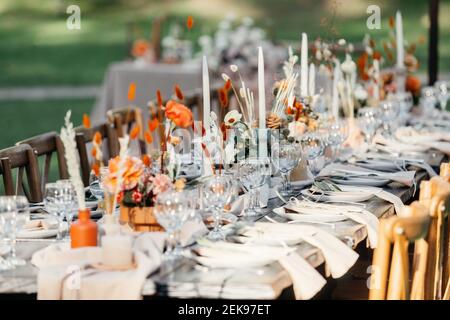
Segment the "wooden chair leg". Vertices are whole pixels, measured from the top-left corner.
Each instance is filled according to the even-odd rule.
[[[390,273],[389,278],[388,290],[387,295],[387,300],[409,300],[409,282],[408,275],[409,275],[408,268],[409,270],[408,261],[408,255],[407,251],[408,247],[408,243],[404,237],[400,234],[396,234],[395,239],[392,257],[392,261]]]
[[[411,300],[424,300],[424,290],[425,274],[427,261],[428,249],[428,245],[426,241],[422,239],[416,241],[415,246],[414,258],[413,269],[413,277],[411,291]]]
[[[379,224],[379,237],[377,247],[374,251],[373,258],[372,273],[370,279],[370,283],[369,300],[384,300],[386,296],[387,283],[389,266],[389,259],[385,258],[390,256],[391,245],[384,232],[386,221],[382,219]]]

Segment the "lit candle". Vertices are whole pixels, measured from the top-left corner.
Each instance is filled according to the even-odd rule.
[[[133,256],[132,251],[132,240],[130,236],[120,235],[104,235],[101,240],[102,246],[102,261],[104,265],[112,267],[127,267],[132,265],[132,260]]]
[[[266,127],[265,120],[266,116],[265,93],[265,83],[264,62],[263,51],[261,47],[259,47],[258,50],[258,84],[259,112],[259,129],[265,129]]]
[[[301,52],[301,83],[300,81],[301,96],[304,97],[308,96],[308,88],[307,90],[308,82],[308,42],[306,33],[302,33]]]
[[[205,130],[206,135],[210,134],[209,133],[210,127],[210,94],[209,75],[207,61],[206,56],[203,56],[202,80],[203,82],[203,126]]]
[[[310,96],[314,96],[315,94],[315,66],[312,62],[310,65],[309,72],[309,94]]]
[[[403,37],[403,31],[402,16],[400,12],[401,11],[397,11],[396,16],[396,33],[397,53],[397,67],[400,68],[404,68],[404,51],[403,42],[404,44]]]
[[[337,118],[338,120],[339,112],[339,100],[338,83],[340,79],[340,64],[339,60],[336,59],[333,77],[333,86],[332,107],[332,114],[336,120]]]

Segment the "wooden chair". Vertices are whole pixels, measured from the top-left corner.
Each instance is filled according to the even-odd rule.
[[[396,216],[380,220],[378,245],[374,252],[372,268],[373,272],[370,279],[369,300],[407,300],[411,298],[416,299],[422,295],[423,290],[423,280],[425,276],[426,250],[420,252],[421,256],[415,257],[414,262],[412,275],[412,284],[410,289],[409,279],[410,279],[408,250],[409,244],[419,239],[426,238],[430,218],[426,207],[418,202],[413,202],[410,206],[406,206],[402,212],[402,216]]]
[[[450,163],[442,163],[440,166],[440,177],[441,177],[445,178],[449,183],[450,181]]]
[[[92,143],[94,136],[97,131],[102,135],[103,140],[103,161],[106,165],[110,159],[116,157],[119,153],[119,145],[116,133],[112,126],[108,123],[103,123],[87,129],[83,127],[79,127],[75,128],[76,134],[76,142],[79,155],[82,178],[85,186],[89,186],[89,179],[91,170],[90,159],[88,152],[88,144]]]
[[[51,162],[54,152],[58,161],[58,167],[59,179],[67,179],[69,178],[67,166],[64,154],[64,146],[59,136],[56,132],[51,132],[40,135],[18,142],[17,145],[21,145],[25,144],[30,145],[33,149],[37,157],[44,157],[43,167],[40,171],[41,183],[41,189],[43,193],[45,185],[49,180],[49,175],[51,166]]]
[[[43,198],[40,186],[40,181],[37,158],[31,146],[24,144],[8,148],[0,151],[0,173],[3,177],[3,181],[6,195],[19,195],[24,194],[30,202],[41,202]],[[14,185],[13,170],[17,168],[17,174],[15,183]],[[24,170],[26,173],[27,179],[27,183],[23,180]]]

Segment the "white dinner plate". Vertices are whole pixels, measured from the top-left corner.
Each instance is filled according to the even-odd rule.
[[[309,190],[302,190],[301,193],[306,196],[316,201],[342,202],[363,202],[369,200],[374,196],[371,194],[366,192],[352,191],[346,191],[328,192],[325,194],[313,193]],[[341,181],[338,182],[342,185]]]
[[[353,178],[343,179],[338,179],[330,178],[331,181],[337,184],[347,185],[354,186],[371,186],[376,187],[383,186],[391,182],[390,181],[389,179],[378,179],[359,177],[351,177]]]
[[[288,212],[282,207],[280,208],[276,208],[272,211],[280,216],[288,219],[294,221],[302,222],[307,223],[314,223],[316,222],[321,223],[336,222],[343,221],[349,219],[345,215],[339,214],[326,214],[322,213],[318,214],[312,214],[296,213]]]

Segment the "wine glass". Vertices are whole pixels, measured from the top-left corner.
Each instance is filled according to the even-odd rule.
[[[380,116],[382,121],[383,129],[383,133],[390,137],[393,133],[393,129],[394,123],[398,115],[399,110],[398,105],[395,101],[389,101],[385,100],[387,101],[382,101],[379,106],[380,112]]]
[[[16,241],[17,233],[29,222],[30,218],[29,202],[25,196],[13,196],[15,203],[16,208],[15,215],[14,220],[15,218],[15,227],[13,231],[14,233],[13,237],[12,254],[11,253],[12,259],[12,263],[15,265],[21,266],[26,264],[26,261],[16,257]]]
[[[100,201],[104,199],[104,191],[102,187],[102,183],[105,177],[108,175],[109,171],[108,167],[105,166],[100,168],[98,177],[93,170],[90,174],[89,185],[89,189],[96,199]]]
[[[66,219],[68,226],[68,231],[69,231],[74,215],[78,208],[76,192],[74,187],[70,180],[58,180],[57,183],[61,191],[59,196],[61,197],[60,201],[62,208],[62,215],[63,215],[61,220]],[[70,232],[66,232],[66,238],[70,237],[69,233]]]
[[[283,196],[289,196],[292,194],[292,190],[290,182],[290,175],[291,171],[295,169],[298,165],[300,163],[302,154],[301,145],[297,143],[291,143],[285,140],[280,140],[280,142],[273,145],[272,152],[272,162],[276,169],[280,171],[283,179],[283,186],[280,191]]]
[[[213,212],[214,223],[214,227],[212,231],[208,234],[207,238],[213,241],[224,240],[225,236],[221,228],[221,218],[224,208],[225,204],[229,203],[229,198],[231,194],[232,188],[232,183],[228,175],[214,175],[207,180],[204,185],[203,192],[204,190],[204,198],[205,204],[211,208]]]
[[[367,143],[371,144],[373,140],[375,134],[380,124],[379,113],[377,108],[371,107],[364,107],[359,109],[357,113],[358,117],[358,123],[360,128],[365,135]]]
[[[185,194],[182,192],[177,192],[172,189],[161,194],[157,197],[153,211],[158,222],[166,231],[168,234],[168,246],[164,254],[164,260],[168,261],[172,261],[180,257],[181,250],[176,240],[177,236],[176,233],[178,233],[189,216],[191,212],[187,207],[187,200]]]
[[[0,259],[0,270],[7,270],[14,269],[16,265],[13,262],[16,254],[15,249],[15,219],[14,219],[16,208],[16,204],[13,196],[0,196],[0,234],[2,237],[2,239],[5,244],[9,242],[11,245],[8,249],[9,254],[6,259]]]
[[[63,210],[62,197],[62,190],[58,184],[59,183],[48,183],[45,185],[44,202],[45,210],[57,220],[58,224],[57,240],[62,240],[62,218],[63,220],[62,214]]]
[[[438,97],[440,107],[442,111],[446,111],[447,104],[448,100],[450,97],[450,82],[446,81],[437,81],[435,84],[435,88],[437,99]]]
[[[436,102],[437,104],[437,99],[435,95],[435,91],[434,87],[428,86],[426,86],[422,88],[421,93],[420,103],[423,109],[425,115],[433,115],[435,110]]]
[[[311,132],[303,135],[301,139],[302,150],[304,155],[305,155],[312,174],[316,176],[320,170],[317,159],[323,155],[325,146],[321,136],[315,132]]]
[[[270,163],[267,159],[259,158],[254,157],[245,159],[239,162],[238,167],[238,178],[245,188],[249,193],[249,202],[248,207],[244,210],[243,215],[247,217],[257,216],[260,213],[261,209],[259,205],[259,199],[257,189],[264,185],[268,176],[270,176],[271,172]]]
[[[328,132],[327,137],[327,143],[331,149],[331,156],[332,162],[338,158],[340,149],[342,145],[348,137],[349,133],[349,129],[348,122],[344,119],[335,119],[337,120],[330,121],[325,127]]]

